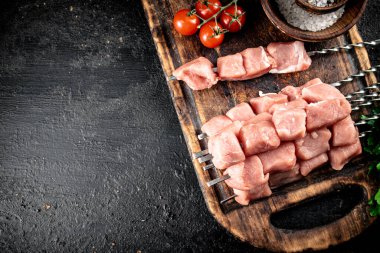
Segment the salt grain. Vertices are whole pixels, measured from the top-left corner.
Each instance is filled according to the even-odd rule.
[[[336,23],[337,20],[341,18],[344,12],[344,6],[334,12],[320,15],[314,14],[307,11],[303,9],[296,4],[295,0],[276,0],[280,11],[285,18],[289,24],[299,28],[303,30],[314,31],[312,32],[320,31],[329,27]],[[321,3],[328,4],[335,1],[327,0],[309,0],[317,3]]]

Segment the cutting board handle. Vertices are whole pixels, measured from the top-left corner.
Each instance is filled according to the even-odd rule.
[[[337,177],[311,184],[303,188],[284,194],[274,195],[269,202],[271,211],[263,216],[264,230],[270,240],[275,240],[281,238],[282,249],[289,251],[295,251],[307,249],[313,249],[324,248],[347,240],[360,233],[363,229],[364,224],[367,224],[369,219],[367,202],[370,196],[371,189],[365,178],[345,177]],[[278,228],[271,223],[271,216],[275,213],[294,207],[305,201],[310,200],[335,191],[346,186],[359,186],[363,191],[363,198],[348,214],[343,217],[328,224],[308,229],[302,229],[298,230]],[[350,227],[350,229],[344,229]]]

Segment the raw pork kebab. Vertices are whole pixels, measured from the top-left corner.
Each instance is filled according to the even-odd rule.
[[[272,93],[253,98],[247,103],[242,103],[229,110],[225,115],[216,116],[204,124],[201,129],[208,137],[208,151],[212,156],[212,161],[215,167],[224,171],[223,176],[228,174],[230,178],[225,181],[233,190],[236,196],[234,200],[243,205],[247,205],[250,201],[271,195],[271,188],[296,180],[330,161],[331,167],[335,170],[339,170],[354,157],[361,154],[362,150],[357,129],[350,116],[351,106],[342,93],[334,87],[324,83],[318,78],[310,81],[300,87],[287,86],[278,93]]]
[[[217,61],[217,74],[214,70],[213,64],[206,57],[200,57],[179,67],[173,72],[173,76],[178,80],[186,82],[189,87],[194,90],[201,90],[212,87],[220,80],[246,80],[256,78],[268,73],[290,73],[300,71],[307,70],[311,64],[311,60],[306,51],[302,42],[296,41],[285,43],[271,43],[265,48],[261,46],[256,48],[249,48],[241,52],[236,54],[219,57]]]

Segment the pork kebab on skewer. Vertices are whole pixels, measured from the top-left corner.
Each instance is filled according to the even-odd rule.
[[[374,40],[374,41],[351,44],[316,51],[306,52],[303,42],[298,41],[290,42],[277,42],[271,43],[266,47],[248,48],[240,53],[219,57],[217,60],[217,67],[214,67],[210,60],[204,57],[200,57],[177,68],[169,78],[169,80],[183,80],[192,90],[201,90],[210,88],[219,81],[230,81],[247,80],[259,77],[268,73],[277,74],[290,73],[307,70],[313,62],[309,56],[320,54],[326,54],[330,52],[337,52],[341,50],[349,50],[356,47],[373,46],[380,44],[380,40]]]
[[[215,167],[224,171],[222,177],[214,179],[207,184],[211,186],[224,181],[233,189],[235,194],[232,198],[243,205],[248,204],[250,199],[256,199],[271,195],[270,187],[276,187],[276,181],[283,183],[287,180],[292,180],[301,178],[330,160],[332,168],[339,170],[352,158],[361,153],[360,137],[349,114],[351,113],[351,105],[347,98],[354,104],[359,102],[358,106],[370,105],[371,101],[379,99],[377,93],[364,91],[378,89],[377,84],[345,96],[332,86],[325,84],[319,79],[313,79],[297,90],[300,97],[295,94],[274,94],[281,98],[286,97],[291,101],[274,103],[269,108],[266,104],[265,100],[252,104],[253,109],[248,113],[241,113],[249,107],[239,106],[236,111],[234,124],[226,127],[222,134],[218,133],[209,139],[209,148],[211,155],[204,151],[195,154],[202,163],[212,159],[214,167],[210,164],[206,165],[207,169]],[[362,120],[355,125],[365,124],[367,120]],[[376,119],[380,115],[373,115],[370,119]],[[230,113],[229,117],[233,118],[234,114]],[[373,67],[371,73],[378,68]]]

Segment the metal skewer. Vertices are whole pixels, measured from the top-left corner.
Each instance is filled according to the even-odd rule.
[[[378,40],[375,40],[367,42],[361,42],[352,44],[348,44],[343,46],[339,46],[327,49],[325,49],[313,51],[308,52],[309,57],[310,56],[313,56],[317,54],[326,54],[332,52],[337,52],[343,50],[349,50],[355,48],[362,48],[366,46],[366,45],[371,46],[375,46],[379,44],[380,44],[380,39],[376,39]]]
[[[239,195],[234,194],[220,201],[220,204],[223,204],[232,199],[233,199]]]
[[[210,169],[215,168],[214,164],[209,164],[205,166],[203,166],[203,170],[205,171]]]
[[[380,65],[375,65],[375,66],[368,69],[362,70],[359,72],[355,74],[350,75],[344,79],[340,81],[330,84],[331,85],[335,87],[337,87],[341,86],[345,83],[353,81],[356,77],[357,78],[363,77],[370,73],[373,73],[378,71],[380,67]]]
[[[206,149],[199,152],[193,153],[193,158],[196,159],[206,155],[209,153],[208,150],[209,149]]]
[[[226,174],[227,175],[223,175],[223,176],[212,180],[208,182],[207,183],[208,186],[210,187],[218,183],[222,182],[231,178],[230,175]]]

